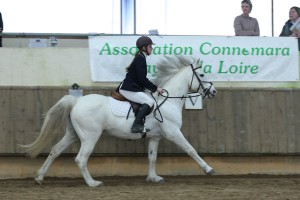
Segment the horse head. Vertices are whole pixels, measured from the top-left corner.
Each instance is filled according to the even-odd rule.
[[[200,59],[198,59],[196,63],[196,64],[191,63],[190,66],[193,73],[191,77],[189,89],[190,91],[194,91],[200,93],[203,97],[204,98],[213,98],[217,93],[216,89],[214,87],[212,82],[208,80],[207,79],[207,75],[206,77],[202,70],[202,66],[200,64]]]
[[[168,88],[169,90],[173,90],[173,95],[177,95],[179,98],[186,94],[190,92],[196,92],[201,94],[203,98],[213,98],[217,92],[213,85],[204,74],[200,65],[200,58],[195,63],[195,59],[187,56],[163,56],[159,61],[156,66],[157,66],[158,72],[156,80],[154,82],[164,88]],[[174,92],[175,90],[178,92]]]

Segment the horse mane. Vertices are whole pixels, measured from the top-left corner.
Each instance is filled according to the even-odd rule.
[[[165,55],[159,59],[156,64],[157,73],[156,78],[152,81],[157,85],[158,85],[162,86],[169,78],[175,74],[180,70],[185,67],[195,62],[195,60],[190,57],[186,56],[175,56]]]

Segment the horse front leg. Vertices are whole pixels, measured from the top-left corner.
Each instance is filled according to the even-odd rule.
[[[171,130],[171,128],[168,129],[167,126],[164,130],[163,128],[165,134],[165,138],[173,142],[189,155],[191,157],[195,160],[205,173],[211,175],[215,173],[212,167],[207,164],[198,154],[196,151],[190,144],[183,135],[181,131],[179,129],[175,130]]]
[[[150,182],[156,182],[154,183],[160,182],[164,182],[164,178],[157,175],[156,172],[156,168],[157,152],[158,146],[160,139],[161,138],[151,138],[149,141],[148,152],[149,168],[148,175],[146,179],[146,180]]]

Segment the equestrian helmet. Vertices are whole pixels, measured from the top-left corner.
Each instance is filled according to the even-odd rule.
[[[150,45],[154,45],[154,44],[151,39],[147,36],[142,36],[137,39],[136,44],[137,48],[139,48],[139,49],[143,47],[144,46]]]

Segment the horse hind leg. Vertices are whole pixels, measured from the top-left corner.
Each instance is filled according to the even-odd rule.
[[[88,158],[89,158],[95,146],[100,135],[97,137],[88,137],[93,135],[90,132],[89,134],[85,134],[86,138],[82,139],[81,140],[81,145],[80,150],[78,154],[75,159],[75,161],[77,164],[80,170],[87,185],[91,187],[97,187],[102,185],[104,184],[100,181],[97,181],[93,179],[87,167]]]
[[[73,143],[78,140],[78,138],[73,128],[69,126],[66,130],[66,134],[65,135],[56,145],[52,147],[51,151],[46,160],[40,169],[39,169],[35,178],[36,183],[41,184],[42,184],[44,177],[44,176],[49,168],[50,166],[59,155],[67,148]]]

